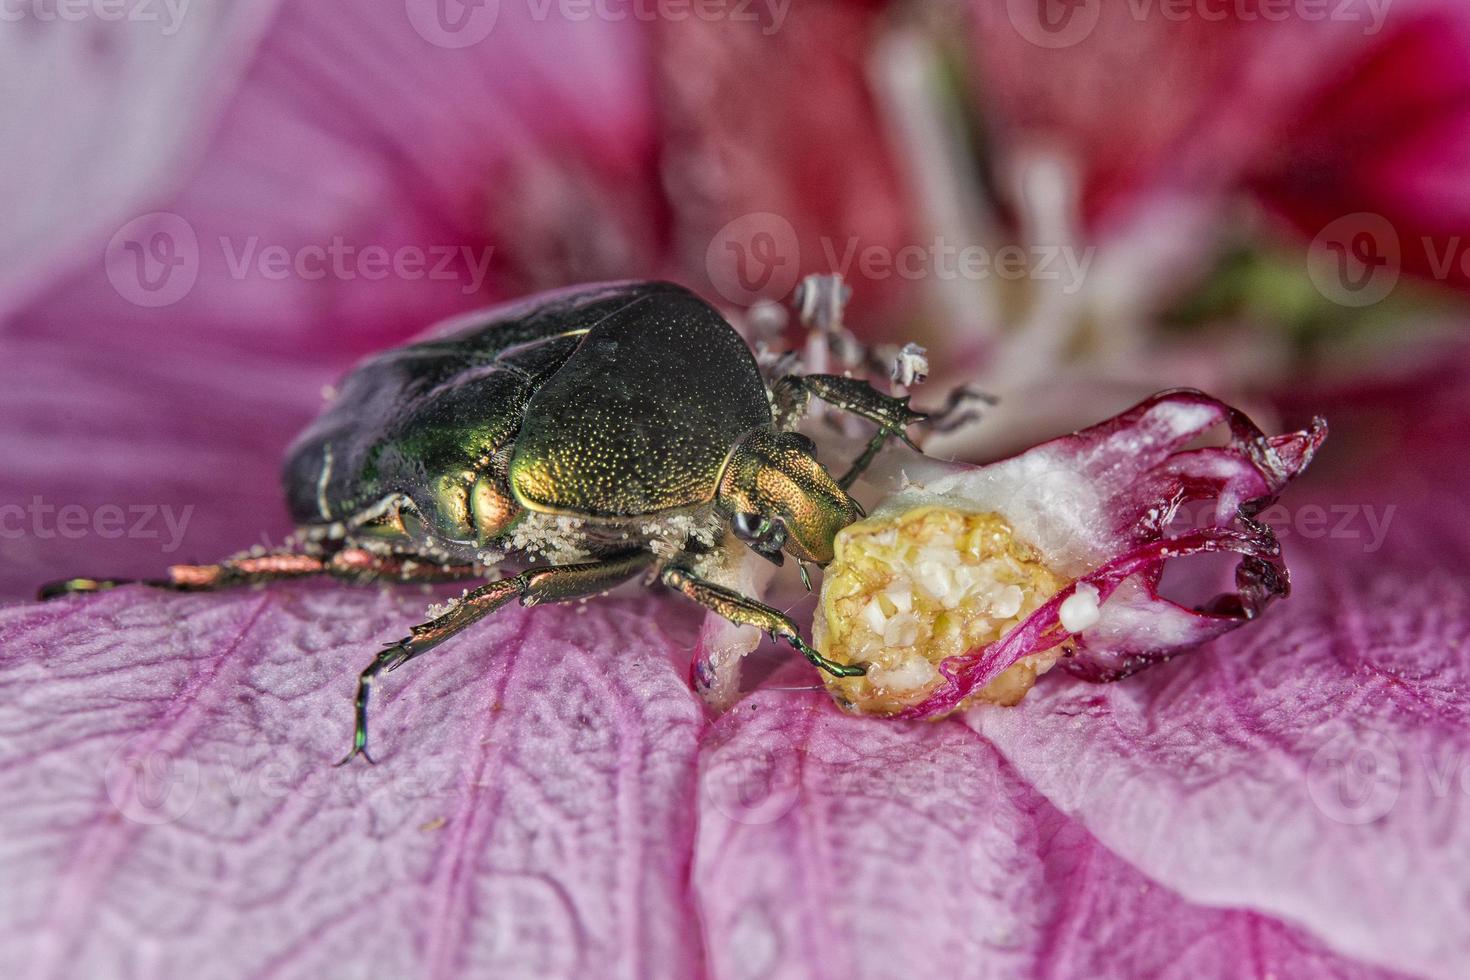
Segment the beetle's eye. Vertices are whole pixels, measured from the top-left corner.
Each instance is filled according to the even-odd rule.
[[[733,528],[736,536],[745,541],[750,542],[758,540],[767,528],[768,522],[761,514],[750,512],[741,512],[734,515]]]
[[[787,537],[787,529],[783,521],[766,517],[757,513],[745,512],[735,514],[732,524],[736,536],[760,552],[779,552],[784,545]]]
[[[798,432],[794,432],[790,434],[791,440],[800,448],[807,453],[815,456],[817,452],[817,447],[814,441],[804,434]]]

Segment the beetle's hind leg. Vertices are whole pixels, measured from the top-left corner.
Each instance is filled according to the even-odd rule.
[[[76,578],[49,583],[39,589],[39,599],[46,600],[69,594],[105,591],[122,585],[135,584],[176,591],[209,591],[243,585],[290,580],[319,575],[326,575],[354,582],[387,581],[406,583],[429,583],[465,579],[481,573],[482,569],[474,565],[442,565],[409,556],[380,555],[360,548],[345,548],[328,556],[283,552],[235,558],[212,564],[170,566],[165,579],[139,580]]]
[[[292,579],[329,573],[330,560],[319,556],[293,553],[275,553],[224,560],[218,563],[199,565],[175,565],[168,567],[166,578],[140,580],[75,578],[46,584],[40,588],[38,597],[43,600],[69,594],[105,591],[124,585],[135,584],[176,591],[205,591],[258,582]]]
[[[360,755],[372,762],[367,750],[367,710],[371,690],[379,674],[393,670],[438,645],[516,598],[525,606],[568,601],[594,596],[634,577],[654,560],[651,553],[640,550],[597,561],[526,570],[514,576],[488,583],[457,599],[447,613],[411,628],[410,635],[385,647],[360,674],[354,701],[355,721],[352,750],[337,765],[342,765]]]
[[[667,567],[660,578],[665,585],[728,620],[741,625],[753,625],[775,638],[786,641],[814,665],[836,677],[860,676],[866,673],[865,665],[841,664],[831,660],[805,642],[795,624],[789,617],[775,609],[732,590],[698,578],[683,569]]]

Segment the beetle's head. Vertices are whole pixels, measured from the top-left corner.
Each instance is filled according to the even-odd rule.
[[[731,517],[733,532],[759,554],[780,566],[785,552],[800,560],[823,566],[832,560],[835,535],[843,528],[864,516],[861,507],[844,491],[815,457],[815,446],[807,436],[796,433],[759,430],[748,435],[733,451],[718,488],[718,504]]]

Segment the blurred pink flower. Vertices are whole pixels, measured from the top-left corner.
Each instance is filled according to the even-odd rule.
[[[0,608],[0,782],[6,801],[0,972],[8,976],[426,974],[673,976],[1455,974],[1469,954],[1458,914],[1470,895],[1470,836],[1464,820],[1466,576],[1463,358],[1375,394],[1301,391],[1279,405],[1296,422],[1319,410],[1334,420],[1333,448],[1294,492],[1285,535],[1296,595],[1257,624],[1115,686],[1048,676],[1022,705],[937,724],[848,718],[820,694],[764,689],[712,719],[685,681],[699,620],[669,597],[612,598],[572,611],[511,609],[396,677],[377,717],[382,765],[338,770],[352,678],[375,643],[422,613],[422,596],[309,585],[196,597],[128,590],[79,601]],[[285,534],[276,480],[281,450],[354,356],[414,334],[436,318],[532,288],[617,274],[668,275],[720,294],[709,248],[783,230],[760,220],[722,241],[728,223],[771,213],[790,224],[807,272],[820,267],[822,235],[889,246],[928,232],[945,203],[904,101],[927,76],[903,20],[878,5],[795,4],[772,24],[535,19],[530,8],[501,3],[488,35],[464,48],[412,19],[417,5],[217,4],[163,44],[141,28],[26,22],[5,34],[15,142],[0,189],[14,221],[0,237],[6,460],[0,487],[7,508],[0,590],[17,596],[44,579],[85,572],[148,574]],[[1079,308],[1142,328],[1174,285],[1167,271],[1203,264],[1190,232],[1214,228],[1221,194],[1245,186],[1312,228],[1317,199],[1385,213],[1408,236],[1459,213],[1436,196],[1460,176],[1450,62],[1453,7],[1399,2],[1379,36],[1319,27],[1130,24],[1049,54],[979,8],[983,109],[1006,186],[1038,192],[1029,228],[1060,228],[1075,190],[1081,235],[1128,245],[1084,303],[1037,319],[1071,324]],[[446,249],[452,275],[265,275],[263,249],[328,249],[336,239],[355,250]],[[887,278],[859,281],[855,312],[982,337],[1004,311]],[[1348,77],[1356,100],[1413,92],[1422,130],[1383,129],[1370,170],[1325,100],[1323,80]],[[1065,389],[1052,345],[1068,331],[1042,331],[1028,370]],[[1298,128],[1315,168],[1281,161]],[[1052,139],[1072,148],[1062,166],[1034,163]],[[130,531],[104,533],[96,517],[118,506]],[[76,100],[76,113],[39,110],[56,91]]]
[[[1209,209],[1217,222],[1244,192],[1254,192],[1298,223],[1308,240],[1332,220],[1367,211],[1384,217],[1402,242],[1405,268],[1424,277],[1445,279],[1430,259],[1460,246],[1451,237],[1464,233],[1469,203],[1462,178],[1470,151],[1470,70],[1464,58],[1470,23],[1463,5],[1445,0],[1408,0],[1387,4],[1348,0],[1329,9],[1252,0],[1226,4],[1101,3],[1051,4],[1051,0],[1015,0],[974,5],[976,93],[992,144],[991,163],[1003,176],[1008,205],[1020,209],[1024,172],[1039,157],[1061,158],[1071,170],[1078,220],[1092,241],[1129,238],[1145,224],[1154,236],[1168,229],[1159,214]],[[1182,220],[1165,246],[1197,254],[1215,243]],[[1464,269],[1454,268],[1451,283],[1465,284]]]

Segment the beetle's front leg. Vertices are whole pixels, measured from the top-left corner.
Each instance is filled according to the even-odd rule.
[[[985,410],[994,407],[999,400],[976,386],[966,385],[951,390],[944,406],[930,413],[924,421],[925,430],[932,433],[948,433],[982,418]]]
[[[457,600],[449,611],[434,619],[411,628],[410,635],[385,647],[360,675],[354,701],[355,723],[352,750],[337,765],[343,765],[359,755],[373,762],[367,751],[367,710],[371,690],[379,674],[391,670],[424,653],[505,605],[511,598],[518,598],[522,606],[561,602],[597,595],[635,576],[654,559],[650,552],[636,551],[599,561],[527,570],[513,576],[483,585]]]
[[[803,640],[794,622],[781,612],[732,590],[698,578],[686,571],[675,567],[667,567],[660,576],[663,584],[733,623],[754,626],[776,638],[786,641],[817,667],[836,677],[862,676],[867,671],[864,665],[843,665],[825,657]]]
[[[841,410],[873,422],[878,426],[878,431],[862,454],[837,482],[846,490],[868,466],[889,437],[897,437],[910,446],[914,445],[905,432],[908,425],[924,420],[927,416],[910,408],[908,397],[899,398],[882,393],[865,380],[835,375],[789,375],[775,384],[777,406],[787,413],[798,415],[812,395]]]

